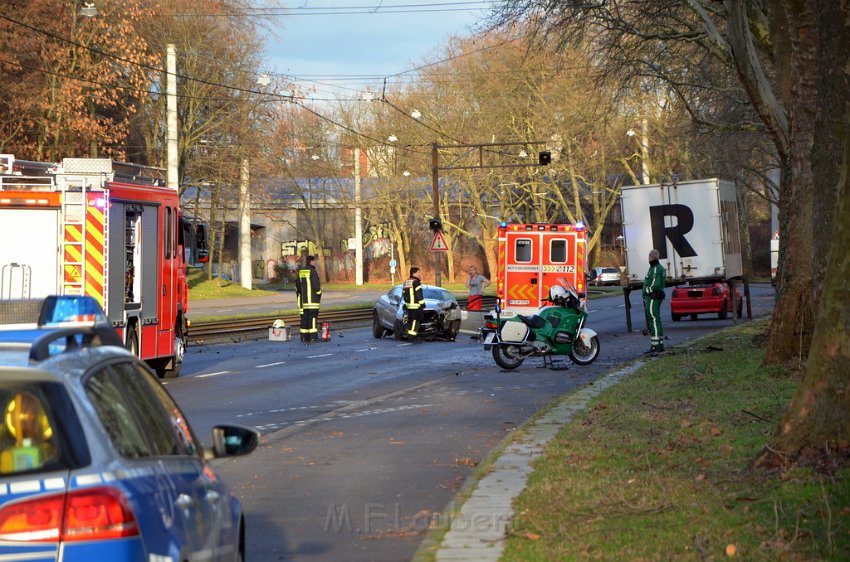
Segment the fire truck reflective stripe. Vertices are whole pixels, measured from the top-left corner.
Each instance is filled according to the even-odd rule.
[[[82,239],[82,232],[81,228],[77,225],[66,225],[64,236],[65,241],[69,243],[81,243]]]
[[[89,206],[87,210],[86,231],[86,259],[85,268],[86,272],[85,285],[85,293],[92,296],[103,306],[104,280],[104,215],[102,210],[96,206]]]

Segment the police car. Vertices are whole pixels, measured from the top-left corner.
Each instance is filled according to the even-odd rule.
[[[88,297],[61,296],[37,300],[0,301],[0,560],[180,562],[190,560],[241,561],[244,557],[244,522],[240,504],[207,463],[207,459],[248,454],[257,446],[259,435],[253,429],[231,425],[216,426],[212,431],[212,447],[205,450],[191,430],[180,409],[146,366],[126,351],[95,300]]]

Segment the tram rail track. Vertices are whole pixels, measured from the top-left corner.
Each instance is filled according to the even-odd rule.
[[[264,315],[254,317],[230,319],[217,321],[192,322],[188,335],[189,344],[210,343],[216,340],[234,338],[242,339],[257,338],[265,335],[275,320],[281,320],[287,325],[296,329],[301,319],[297,313]],[[329,322],[333,327],[342,324],[366,324],[372,321],[373,306],[365,304],[363,308],[347,309],[330,309],[320,311],[318,322]],[[483,300],[483,310],[490,310],[495,306],[496,298],[492,296],[485,296]],[[463,298],[457,300],[462,308],[466,308],[469,299]]]

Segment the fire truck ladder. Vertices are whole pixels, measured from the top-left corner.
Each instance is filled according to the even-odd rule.
[[[61,211],[61,230],[62,234],[61,269],[62,280],[61,293],[65,295],[83,295],[85,291],[86,225],[86,181],[81,177],[79,183],[75,181],[71,186],[68,182],[62,182]]]

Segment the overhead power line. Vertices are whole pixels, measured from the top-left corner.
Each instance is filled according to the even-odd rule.
[[[387,142],[370,136],[338,122],[318,112],[296,99],[291,95],[285,95],[274,92],[268,92],[224,84],[180,74],[174,75],[182,79],[241,93],[263,96],[288,102],[298,106],[317,117],[342,129],[352,134],[385,146],[396,146]],[[68,39],[52,32],[0,14],[0,18],[35,32],[67,44],[82,48],[99,55],[107,57],[135,66],[160,73],[166,73],[164,69],[122,57],[118,55]],[[404,146],[396,147],[403,150],[416,151]],[[82,80],[81,78],[69,76],[69,78]]]
[[[477,0],[475,1],[442,2],[403,4],[387,4],[382,2],[377,4],[353,6],[308,6],[297,8],[263,7],[235,7],[225,11],[219,11],[213,12],[208,10],[188,12],[166,12],[160,15],[170,17],[263,17],[286,16],[319,16],[342,15],[382,15],[386,14],[448,12],[486,10],[493,6],[495,0]]]

